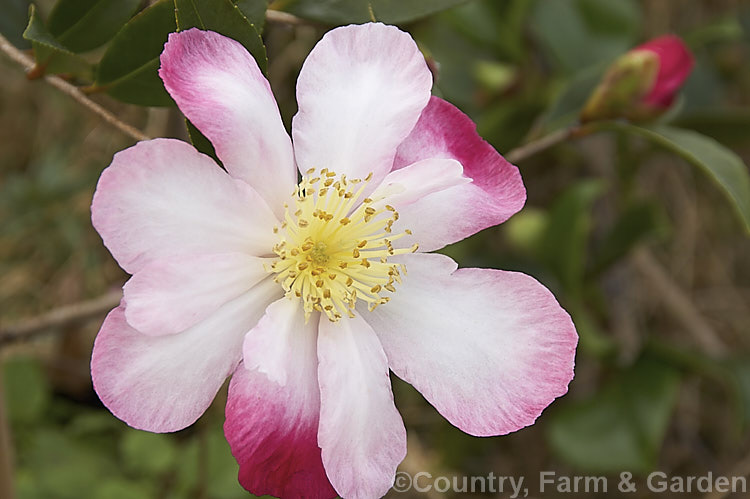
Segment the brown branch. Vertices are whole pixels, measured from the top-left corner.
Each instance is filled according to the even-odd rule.
[[[106,122],[115,127],[122,132],[137,141],[147,140],[151,138],[134,127],[122,121],[109,111],[89,98],[77,87],[57,76],[51,75],[47,75],[43,77],[49,84],[71,97],[76,101],[99,116]],[[35,67],[35,63],[33,59],[14,46],[0,33],[0,50],[4,53],[12,60],[21,66],[27,73]]]
[[[511,150],[504,156],[508,161],[515,164],[526,159],[577,135],[578,127],[570,127],[558,130],[537,140],[528,143]]]
[[[57,308],[38,316],[27,319],[5,327],[0,328],[0,346],[17,341],[32,339],[42,333],[55,328],[61,328],[84,322],[101,316],[119,304],[122,296],[122,291],[114,291],[93,299]]]
[[[659,297],[666,309],[704,351],[715,358],[725,356],[728,351],[727,347],[703,316],[699,313],[691,300],[663,267],[653,254],[646,249],[642,248],[633,252],[632,263],[644,278],[648,281],[655,291],[654,295]]]
[[[266,13],[266,18],[267,22],[275,23],[279,24],[300,25],[315,24],[309,21],[298,17],[292,14],[285,12],[277,10],[272,9],[268,9]]]

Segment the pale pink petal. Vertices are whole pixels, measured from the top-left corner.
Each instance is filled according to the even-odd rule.
[[[168,91],[187,118],[212,142],[218,156],[232,176],[243,180],[254,187],[280,216],[283,212],[282,203],[291,195],[297,180],[291,142],[282,122],[270,85],[260,71],[255,60],[240,43],[211,31],[193,29],[171,34],[162,54],[159,73]]]
[[[472,182],[469,178],[463,176],[463,167],[458,161],[451,159],[426,159],[412,164],[406,167],[390,172],[373,192],[370,197],[375,200],[375,205],[382,204],[387,204],[401,210],[408,205],[419,201],[427,195],[432,193],[441,191],[454,186]]]
[[[401,255],[398,260],[406,265],[408,274],[389,302],[370,313],[366,318],[377,333],[387,355],[390,367],[397,375],[413,385],[450,422],[465,432],[479,436],[502,435],[530,425],[553,400],[565,393],[572,378],[577,336],[572,320],[546,288],[525,274],[487,269],[456,269],[456,264],[448,257],[436,254]]]
[[[289,361],[289,356],[304,346],[309,336],[313,336],[311,351],[303,350],[298,351],[300,358],[309,353],[315,369],[317,365],[316,349],[314,347],[317,335],[316,321],[309,321],[305,325],[305,317],[300,301],[287,298],[283,298],[269,305],[264,315],[253,329],[246,335],[243,347],[243,359],[246,368],[251,371],[257,371],[264,374],[272,381],[282,386],[286,384],[289,376],[294,376],[296,369]],[[316,380],[314,392],[318,392]],[[313,376],[317,381],[317,373]]]
[[[124,298],[127,304],[125,315],[129,324],[139,332],[149,335],[158,335],[178,333],[201,321],[224,304],[247,291],[269,274],[264,268],[264,259],[241,253],[222,253],[218,254],[178,256],[172,259],[154,261],[139,270],[124,286]]]
[[[267,255],[277,238],[272,232],[277,220],[262,198],[246,183],[231,178],[208,157],[199,153],[189,144],[173,139],[155,139],[139,143],[116,154],[110,166],[104,170],[99,180],[92,204],[92,222],[107,247],[122,268],[132,275],[152,260],[167,259],[180,255],[231,252],[241,252],[258,256]]]
[[[431,158],[450,158],[461,162],[465,176],[472,179],[471,183],[456,186],[430,195],[400,212],[403,220],[410,219],[408,228],[413,231],[422,251],[432,251],[469,236],[481,230],[501,223],[521,209],[525,202],[526,194],[518,169],[507,161],[488,143],[477,134],[475,124],[464,114],[450,103],[433,96],[412,132],[399,147],[393,168],[398,169],[419,161]]]
[[[429,98],[432,81],[431,75],[423,57],[411,36],[395,27],[376,23],[352,25],[329,31],[315,47],[306,60],[300,73],[297,86],[298,112],[293,121],[294,148],[299,169],[303,173],[310,168],[325,168],[340,174],[344,173],[351,178],[363,178],[372,172],[374,186],[390,171],[396,149],[412,129]]]
[[[353,319],[344,319],[338,323],[332,323],[325,316],[321,317],[318,341],[318,373],[321,395],[321,411],[318,441],[322,449],[322,458],[329,479],[341,497],[356,498],[382,497],[393,485],[397,466],[406,455],[406,435],[402,420],[394,405],[386,357],[376,335],[367,323],[358,315]]]
[[[237,370],[231,381],[226,411],[225,434],[235,457],[240,464],[239,481],[249,491],[256,495],[271,495],[284,498],[329,498],[337,496],[326,477],[317,440],[320,405],[316,358],[317,321],[311,321],[306,325],[301,306],[285,297],[269,306],[263,318],[245,339],[245,361]]]
[[[202,322],[179,334],[160,336],[147,336],[130,327],[125,320],[124,304],[113,310],[105,320],[94,344],[91,365],[94,388],[104,404],[113,414],[133,427],[154,432],[177,431],[195,422],[210,404],[218,390],[241,361],[243,336],[258,322],[267,304],[281,296],[281,288],[269,278],[246,293],[226,304]]]

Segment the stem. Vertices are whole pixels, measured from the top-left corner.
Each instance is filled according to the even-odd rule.
[[[579,136],[579,129],[576,125],[572,127],[564,128],[551,133],[543,137],[511,150],[504,156],[508,161],[512,163],[520,162],[530,157],[546,150],[570,138]]]
[[[280,24],[298,25],[302,25],[313,24],[311,22],[301,18],[289,13],[277,10],[272,9],[268,9],[266,13],[266,19],[268,22]]]
[[[86,321],[100,316],[117,306],[120,302],[122,294],[120,290],[108,293],[97,298],[57,308],[35,317],[30,318],[0,329],[0,346],[13,342],[30,339],[48,330],[59,327],[63,327]]]
[[[720,358],[726,356],[728,348],[705,319],[697,310],[691,300],[667,272],[651,252],[646,249],[642,248],[635,251],[632,258],[632,263],[642,276],[647,279],[661,300],[663,305],[702,349],[714,358]]]
[[[47,75],[43,77],[49,84],[68,95],[88,109],[102,118],[103,120],[137,141],[148,140],[151,138],[134,127],[120,120],[113,114],[100,105],[89,98],[77,87],[57,76],[51,75]],[[27,73],[36,67],[33,59],[28,56],[14,46],[0,33],[0,50],[4,53],[12,60],[21,66]]]

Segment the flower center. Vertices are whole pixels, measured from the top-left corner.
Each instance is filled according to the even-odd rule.
[[[398,216],[396,210],[381,199],[366,198],[359,202],[372,175],[363,180],[346,178],[324,168],[316,175],[315,169],[309,169],[293,195],[293,205],[285,204],[285,221],[273,231],[282,235],[273,250],[278,257],[268,271],[276,274],[275,281],[281,283],[288,297],[301,298],[307,320],[314,311],[325,313],[330,320],[336,322],[346,313],[353,318],[357,299],[366,302],[370,310],[389,301],[389,297],[380,295],[385,291],[396,292],[395,284],[401,282],[401,275],[407,273],[404,264],[388,264],[388,257],[416,251],[416,244],[410,248],[394,249],[392,242],[412,232],[408,230],[398,234],[392,234],[392,227]]]

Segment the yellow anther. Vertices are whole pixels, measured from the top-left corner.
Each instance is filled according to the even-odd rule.
[[[372,172],[363,180],[346,178],[326,169],[321,169],[313,179],[316,169],[309,169],[292,196],[292,203],[287,203],[284,221],[272,231],[279,236],[279,242],[272,248],[278,257],[273,264],[264,267],[284,289],[288,297],[300,299],[307,320],[315,311],[326,315],[330,321],[338,321],[346,314],[353,318],[358,299],[364,301],[372,309],[388,301],[378,295],[384,289],[395,293],[397,283],[401,282],[400,273],[405,271],[402,265],[394,265],[388,262],[389,257],[415,251],[416,245],[409,248],[395,248],[393,242],[407,233],[389,235],[398,214],[392,206],[386,205],[385,210],[374,207],[372,198],[362,198],[366,185],[373,177]],[[311,186],[318,182],[323,183],[317,191]]]

